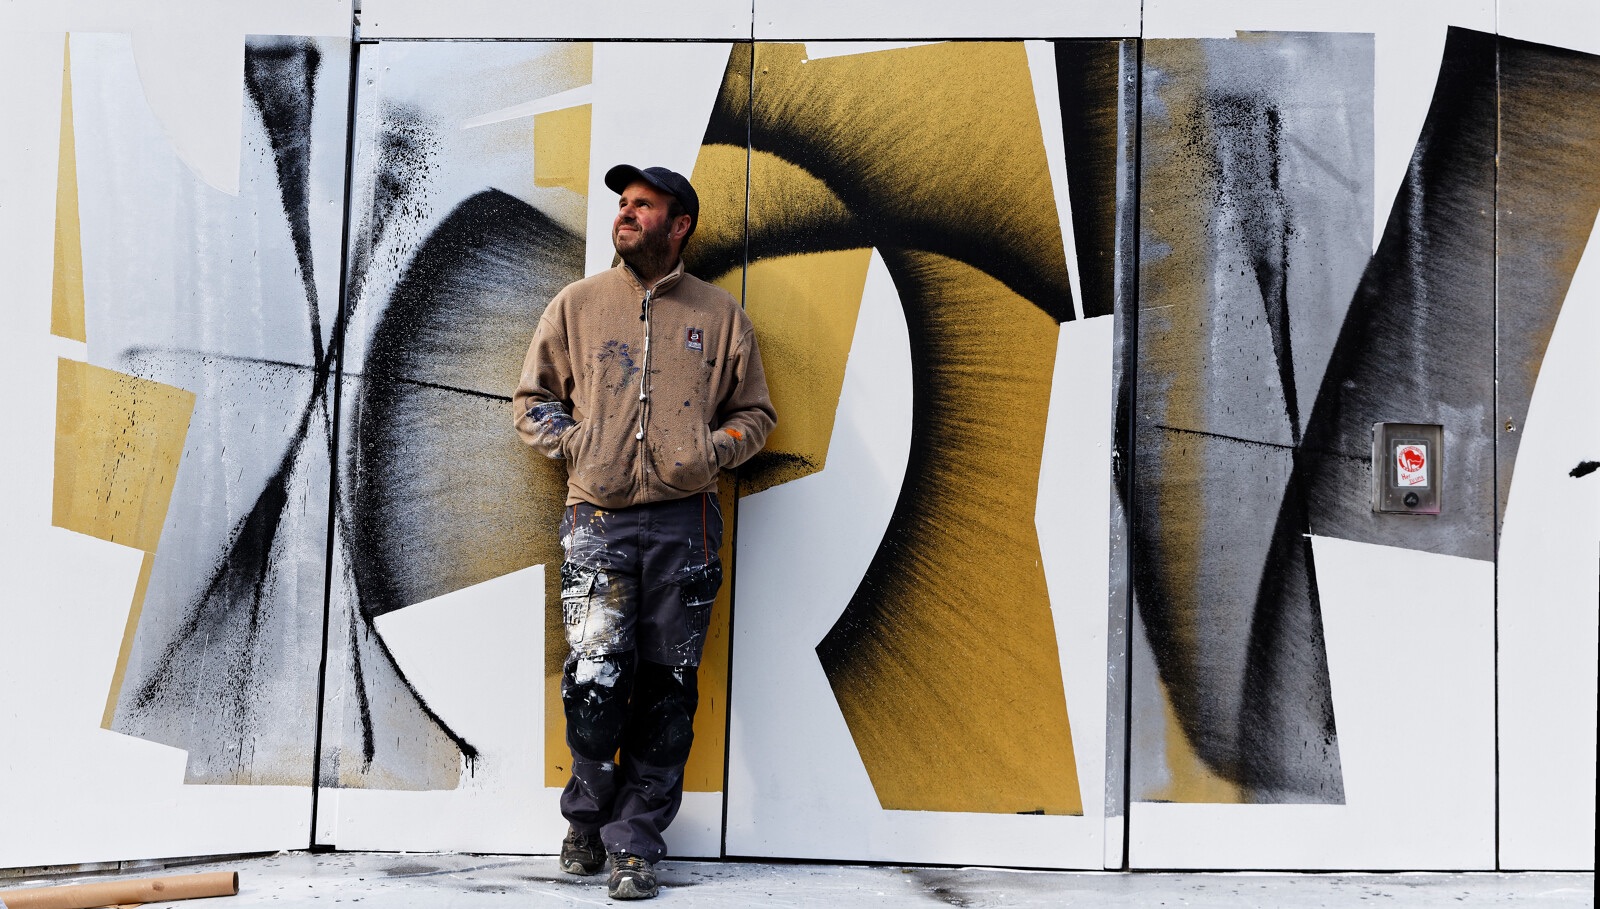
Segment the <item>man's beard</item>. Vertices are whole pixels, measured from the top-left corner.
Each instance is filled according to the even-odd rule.
[[[672,260],[672,245],[669,235],[672,224],[669,220],[653,230],[640,227],[636,241],[631,249],[624,251],[617,242],[617,234],[614,227],[613,236],[614,245],[623,261],[638,274],[644,277],[654,277],[663,275],[675,264]]]

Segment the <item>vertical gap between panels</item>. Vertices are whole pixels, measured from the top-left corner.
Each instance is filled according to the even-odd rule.
[[[343,208],[340,241],[340,286],[337,312],[324,363],[317,368],[327,369],[332,386],[329,446],[329,485],[327,511],[321,652],[317,677],[312,765],[310,834],[308,848],[336,847],[335,843],[319,844],[320,798],[330,629],[340,494],[339,460],[342,393],[342,357],[348,313],[349,263],[354,185],[354,157],[357,138],[357,117],[360,56],[359,21],[353,23],[350,45],[345,143]]]
[[[728,825],[731,772],[733,698],[737,579],[739,568],[737,546],[741,528],[739,510],[742,491],[742,479],[736,472],[733,484],[734,500],[728,504],[733,514],[732,559],[725,582],[729,587],[729,615],[724,727],[720,841],[720,853],[725,859],[728,855]],[[753,135],[754,84],[756,48],[754,37],[755,6],[752,0],[750,53],[750,70],[747,83],[746,154],[746,180],[744,200],[744,222],[740,302],[741,308],[747,309],[751,184],[751,166]],[[731,55],[736,45],[729,45]]]
[[[1504,503],[1502,499],[1501,467],[1500,350],[1500,276],[1501,262],[1499,189],[1500,185],[1502,137],[1499,0],[1497,0],[1495,20],[1495,51],[1494,64],[1495,120],[1493,165],[1493,216],[1491,221],[1493,254],[1492,359],[1491,406],[1493,511],[1492,516],[1493,595],[1494,611],[1492,632],[1494,696],[1493,709],[1494,746],[1494,817],[1495,869],[1501,869],[1501,820],[1500,751],[1501,729],[1500,704],[1500,534]]]
[[[1117,303],[1125,309],[1121,378],[1127,389],[1115,406],[1127,408],[1122,428],[1125,451],[1125,471],[1120,490],[1123,496],[1124,549],[1124,620],[1122,782],[1122,871],[1131,870],[1131,801],[1134,650],[1133,644],[1137,559],[1133,530],[1137,476],[1137,420],[1141,255],[1141,223],[1139,199],[1142,187],[1142,130],[1144,5],[1141,1],[1139,38],[1134,39],[1132,82],[1132,113],[1133,119],[1130,188],[1131,226],[1129,239],[1131,264],[1127,289]]]

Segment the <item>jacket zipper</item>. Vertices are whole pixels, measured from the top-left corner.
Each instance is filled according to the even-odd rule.
[[[638,429],[635,436],[638,447],[637,463],[638,467],[638,488],[642,490],[647,487],[646,466],[647,455],[645,441],[650,403],[648,385],[650,369],[651,314],[650,308],[655,288],[648,288],[641,303],[641,316],[644,322],[643,345],[640,380]]]
[[[639,402],[639,416],[635,438],[638,445],[637,467],[638,490],[647,489],[645,439],[647,431],[650,405],[648,383],[650,374],[651,306],[655,292],[661,281],[646,289],[641,304],[641,319],[644,323]],[[643,287],[643,283],[631,267],[623,264],[638,286]]]

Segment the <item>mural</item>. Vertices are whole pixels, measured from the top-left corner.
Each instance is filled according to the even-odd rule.
[[[1042,571],[1031,522],[1054,355],[1054,326],[1074,314],[1054,206],[1015,205],[1023,195],[1045,193],[1051,184],[1021,45],[951,44],[809,61],[800,45],[761,45],[754,50],[760,75],[751,96],[736,81],[714,112],[707,140],[748,138],[751,171],[748,239],[733,230],[695,248],[695,262],[713,273],[750,255],[749,310],[760,327],[782,425],[744,474],[751,491],[822,469],[837,395],[817,395],[817,388],[839,389],[860,292],[817,299],[801,288],[860,288],[868,258],[837,251],[871,247],[884,259],[905,307],[911,337],[913,392],[911,460],[890,527],[849,607],[817,650],[884,808],[1079,814],[1081,803]],[[994,617],[994,579],[1005,578],[1006,619]],[[811,328],[821,316],[834,330],[820,349]],[[995,458],[996,438],[1006,438],[1005,457]],[[941,669],[929,673],[925,659],[934,653]]]
[[[1048,430],[1111,363],[1111,327],[1088,352],[1075,347],[1095,330],[1062,327],[1114,309],[1119,153],[1126,139],[1118,42],[864,47],[836,55],[827,45],[755,45],[752,102],[719,104],[707,140],[750,144],[747,304],[760,329],[781,425],[743,475],[733,763],[751,765],[744,792],[731,782],[730,841],[807,856],[972,854],[972,838],[912,812],[995,815],[993,829],[1007,829],[1019,814],[1095,819],[1081,827],[1038,821],[1039,836],[1062,837],[1099,868],[1100,772],[1087,772],[1079,745],[1097,741],[1104,690],[1104,554],[1095,559],[1099,583],[1077,592],[1058,583],[1074,556],[1054,545],[1071,518],[1044,510],[1056,487],[1046,473],[1079,445],[1094,448],[1095,429],[1048,444]],[[838,711],[842,723],[777,719],[760,707],[775,666],[796,680],[786,689],[802,710]],[[814,801],[831,810],[814,835],[765,833],[759,819],[815,811]],[[1086,657],[1094,676],[1084,733],[1069,705],[1066,680]],[[815,739],[826,769],[808,767],[796,778],[779,754]],[[699,262],[740,256],[737,234],[698,250]],[[1093,261],[1073,274],[1065,237]],[[1082,518],[1104,539],[1105,502]],[[821,574],[830,578],[801,593],[788,578]],[[802,528],[850,522],[821,540]],[[823,787],[814,799],[794,799],[784,788]],[[1061,635],[1090,648],[1063,653]],[[1091,603],[1088,622],[1074,608],[1079,596]],[[1100,429],[1110,430],[1103,402],[1095,404]]]
[[[143,576],[105,714],[109,729],[187,750],[189,783],[310,784],[313,734],[304,718],[314,712],[321,637],[332,364],[327,351],[336,330],[319,301],[337,298],[339,207],[342,194],[348,46],[314,39],[261,37],[246,42],[244,144],[240,195],[232,198],[201,183],[178,162],[143,101],[125,38],[81,35],[74,43],[69,127],[75,134],[75,172],[82,254],[83,323],[92,368],[75,370],[70,383],[84,399],[64,398],[58,412],[64,430],[98,423],[74,411],[129,395],[127,439],[162,426],[168,455],[149,489],[171,497],[169,508],[143,512],[152,557]],[[126,483],[126,463],[113,477]],[[67,503],[57,522],[76,511]],[[57,470],[58,485],[73,474]]]
[[[1186,801],[1343,801],[1335,725],[1314,591],[1277,591],[1304,527],[1273,527],[1343,312],[1370,252],[1372,49],[1370,36],[1308,34],[1146,42],[1142,121],[1140,312],[1134,498],[1130,506],[1139,612],[1174,726],[1165,732],[1165,755],[1138,752],[1132,763],[1134,798]],[[1162,719],[1136,713],[1136,724]]]
[[[324,779],[335,785],[386,788],[452,788],[470,773],[480,750],[429,707],[421,714],[396,714],[391,706],[402,679],[371,677],[369,667],[384,665],[384,636],[371,623],[389,613],[540,563],[559,564],[559,549],[545,532],[559,516],[561,477],[525,455],[504,431],[509,395],[522,361],[517,338],[531,333],[545,299],[581,274],[583,247],[575,228],[583,199],[569,188],[541,189],[565,178],[535,166],[535,136],[549,132],[587,157],[587,130],[549,130],[533,119],[506,116],[468,125],[472,118],[589,84],[589,46],[427,46],[383,49],[363,64],[372,81],[359,99],[349,303],[350,339],[344,362],[347,409],[341,414],[343,475],[338,532],[344,570],[334,585],[330,621],[338,630],[329,652],[360,684],[330,691],[323,763]],[[478,74],[467,82],[437,79],[441,69],[466,66]]]
[[[344,403],[339,422],[341,475],[331,607],[330,663],[355,683],[329,687],[324,717],[323,783],[359,789],[492,789],[502,794],[488,824],[523,843],[525,815],[543,811],[552,825],[560,816],[537,801],[541,788],[564,786],[569,771],[558,685],[565,648],[559,612],[540,609],[558,598],[561,552],[555,531],[566,489],[563,466],[533,455],[509,430],[508,407],[526,344],[549,298],[584,273],[595,97],[594,46],[586,43],[434,43],[385,45],[364,50],[357,106]],[[510,631],[473,624],[505,611],[536,616],[544,634],[514,641],[523,652],[542,649],[543,722],[532,711],[475,709],[487,684],[502,697],[522,698],[522,658],[479,668],[471,682],[449,668],[454,655],[427,638],[458,633],[471,653]],[[727,610],[726,594],[716,608],[703,682],[711,693],[696,721],[698,744],[685,778],[690,792],[720,791],[722,777]],[[340,799],[341,830],[392,809],[373,799]],[[478,616],[464,598],[496,578],[521,579],[486,596],[504,604]],[[406,823],[408,841],[449,847],[457,841]],[[423,712],[404,712],[408,687],[417,690]],[[406,676],[372,677],[392,659]]]
[[[506,416],[525,343],[550,296],[610,256],[598,173],[642,147],[692,176],[705,206],[689,267],[748,301],[782,420],[765,451],[725,484],[725,562],[736,567],[714,610],[681,826],[697,853],[1120,868],[1124,809],[1133,867],[1476,867],[1592,863],[1592,796],[1593,506],[1597,458],[1585,420],[1597,294],[1588,254],[1600,201],[1600,55],[1440,24],[1403,180],[1387,198],[1383,133],[1396,130],[1382,31],[1238,32],[1234,37],[874,44],[367,41],[252,34],[239,55],[241,150],[236,196],[203,180],[147,90],[150,62],[127,34],[71,34],[62,75],[51,225],[18,228],[55,250],[31,363],[28,482],[52,470],[25,533],[44,532],[49,572],[99,558],[95,595],[63,595],[97,667],[70,694],[92,708],[66,739],[60,776],[134,789],[168,777],[188,819],[223,810],[253,817],[248,837],[160,841],[180,850],[298,847],[314,810],[313,841],[347,848],[554,849],[554,789],[566,780],[556,596],[562,468],[523,449]],[[1387,517],[1370,511],[1370,431],[1377,420],[1443,424],[1445,485],[1439,517]],[[0,863],[131,858],[116,837],[55,857],[0,844]],[[55,661],[80,642],[34,640],[13,610],[0,635]],[[675,78],[645,86],[623,76],[643,61]],[[640,144],[639,114],[675,112]],[[94,647],[101,611],[123,632]]]
[[[1234,40],[1148,42],[1146,48],[1142,261],[1134,525],[1138,613],[1152,661],[1135,662],[1136,684],[1160,698],[1135,709],[1134,797],[1159,802],[1342,802],[1346,800],[1324,639],[1314,535],[1487,562],[1494,559],[1498,518],[1515,462],[1516,438],[1545,347],[1599,206],[1589,127],[1565,131],[1560,144],[1531,138],[1554,114],[1594,104],[1594,57],[1453,28],[1448,36],[1430,111],[1376,254],[1364,256],[1371,193],[1369,140],[1370,38],[1351,35],[1246,35]],[[1370,426],[1387,419],[1444,425],[1448,505],[1437,519],[1388,518],[1371,512]],[[1516,364],[1495,391],[1493,363]]]

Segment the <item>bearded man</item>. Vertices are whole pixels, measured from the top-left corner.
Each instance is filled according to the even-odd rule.
[[[549,458],[566,460],[568,489],[559,531],[563,549],[561,605],[568,646],[561,687],[573,768],[560,805],[569,826],[559,861],[569,874],[595,874],[610,857],[609,896],[618,899],[650,898],[659,891],[654,866],[667,853],[663,833],[678,811],[698,694],[696,677],[713,603],[722,580],[719,472],[736,467],[758,452],[776,422],[751,322],[731,295],[684,272],[681,254],[698,221],[699,198],[687,179],[667,168],[620,165],[607,172],[604,183],[620,196],[611,236],[621,263],[566,287],[547,306],[528,350],[513,407],[516,428],[525,442]]]

